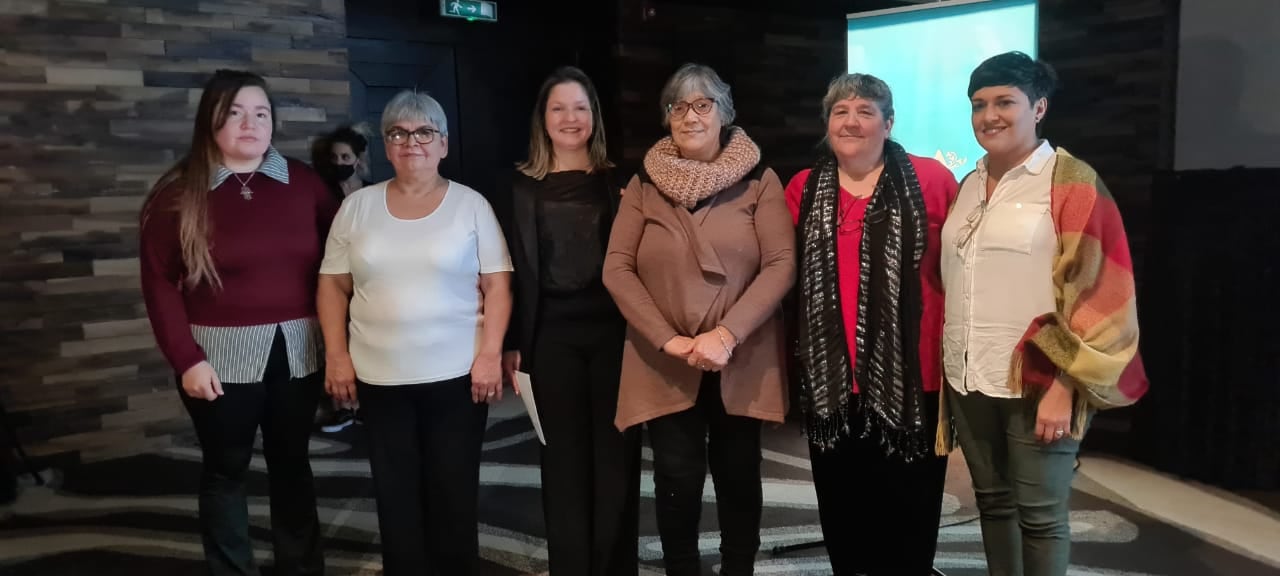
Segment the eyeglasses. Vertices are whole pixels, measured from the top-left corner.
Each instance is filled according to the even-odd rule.
[[[676,118],[685,116],[691,107],[699,116],[704,116],[710,113],[714,105],[714,101],[707,98],[701,98],[691,102],[686,102],[682,101],[673,103],[667,105],[667,110],[669,115]]]
[[[425,145],[433,142],[437,134],[444,134],[438,130],[425,126],[410,132],[401,128],[391,128],[385,134],[386,140],[396,145],[404,145],[408,143],[410,135],[417,144]]]
[[[968,243],[973,237],[985,214],[988,205],[985,199],[978,203],[966,218],[966,222],[957,233],[956,248],[961,252],[963,252]]]

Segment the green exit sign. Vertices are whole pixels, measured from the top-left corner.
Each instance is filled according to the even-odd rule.
[[[465,19],[469,21],[476,21],[497,22],[497,3],[489,0],[440,0],[440,11],[442,16]]]

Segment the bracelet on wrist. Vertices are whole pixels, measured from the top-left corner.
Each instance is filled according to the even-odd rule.
[[[724,348],[730,359],[732,358],[733,354],[732,350],[729,346],[723,332],[724,329],[720,326],[717,326],[715,330]]]

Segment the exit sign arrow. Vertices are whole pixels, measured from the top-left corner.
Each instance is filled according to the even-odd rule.
[[[476,21],[497,22],[497,3],[491,0],[440,0],[440,14],[445,17],[464,19],[470,21]]]

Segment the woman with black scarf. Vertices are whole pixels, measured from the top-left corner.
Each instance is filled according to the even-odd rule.
[[[862,73],[834,78],[823,101],[829,149],[812,168],[796,175],[786,188],[786,198],[797,227],[797,268],[794,357],[824,537],[835,575],[924,576],[931,573],[948,459],[934,455],[941,373],[940,367],[943,300],[941,287],[939,233],[957,186],[954,176],[938,161],[907,154],[901,145],[889,139],[894,120],[891,90],[882,80]]]

